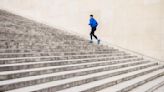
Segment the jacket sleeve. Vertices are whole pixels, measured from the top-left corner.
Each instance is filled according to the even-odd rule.
[[[89,21],[89,25],[92,25],[93,21],[91,18]]]
[[[96,25],[98,25],[98,22],[96,20]]]

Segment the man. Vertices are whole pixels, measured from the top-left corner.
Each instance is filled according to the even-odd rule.
[[[93,35],[96,39],[98,44],[100,44],[100,41],[94,33],[95,32],[98,25],[97,21],[94,19],[93,15],[90,15],[89,25],[91,26],[91,31],[90,36],[91,40],[90,43],[93,43],[92,38]]]

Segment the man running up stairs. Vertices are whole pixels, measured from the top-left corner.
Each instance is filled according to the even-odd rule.
[[[104,45],[91,44],[86,40],[75,35],[69,34],[60,30],[33,21],[11,13],[1,10],[0,11],[0,74],[0,92],[162,92],[157,88],[162,88],[164,83],[164,65],[156,60],[151,60],[139,55],[128,53],[128,51],[124,51],[115,47],[112,47]]]

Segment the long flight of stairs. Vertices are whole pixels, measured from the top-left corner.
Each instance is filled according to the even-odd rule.
[[[151,89],[164,81],[164,65],[160,63],[155,60],[150,60],[138,55],[134,55],[125,51],[108,46],[105,45],[89,44],[87,40],[58,29],[55,29],[43,24],[37,23],[33,21],[7,12],[3,10],[0,10],[0,92],[154,92]]]

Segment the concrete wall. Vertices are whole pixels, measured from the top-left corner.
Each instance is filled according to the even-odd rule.
[[[90,31],[88,24],[89,15],[92,13],[99,22],[99,27],[96,33],[102,40],[106,40],[112,43],[122,47],[142,53],[149,56],[164,60],[164,4],[164,0],[0,0],[0,8],[4,9],[23,16],[36,20],[40,22],[45,23],[58,28],[66,29],[67,31],[76,32],[80,35],[84,35],[89,37],[88,35]]]

